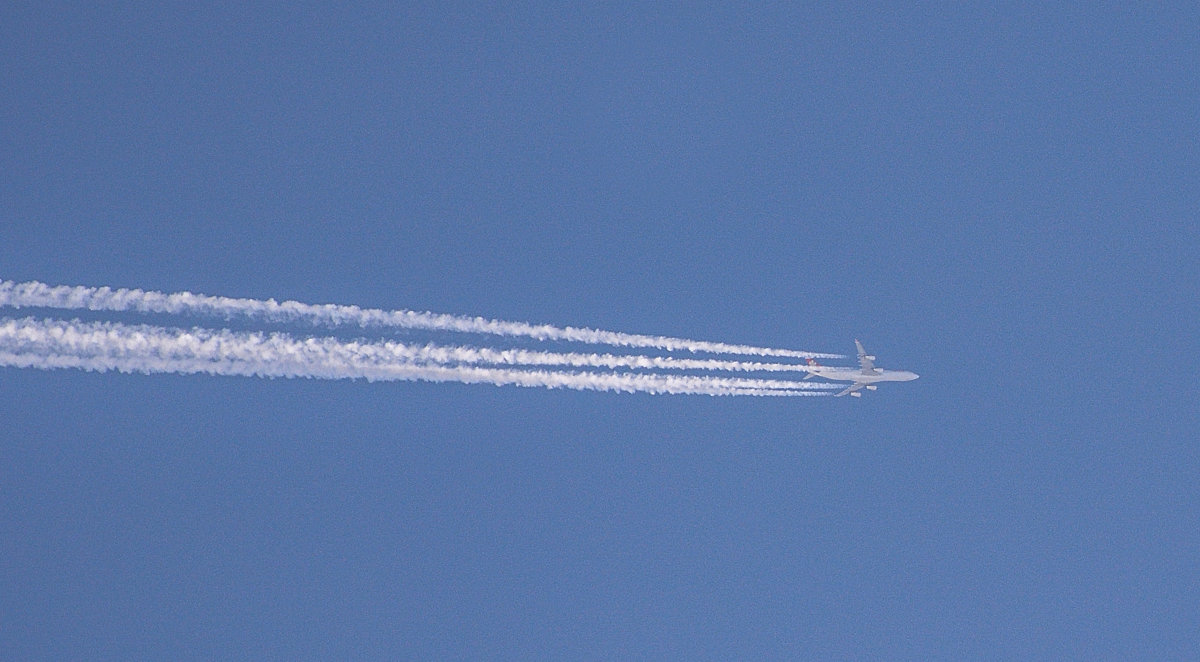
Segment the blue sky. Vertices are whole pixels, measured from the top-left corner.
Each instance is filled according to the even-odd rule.
[[[1200,170],[1200,13],[1190,6],[973,7],[605,6],[431,4],[280,7],[11,3],[0,10],[0,278],[427,310],[820,351],[850,352],[858,336],[883,364],[923,375],[856,400],[663,397],[469,386],[0,370],[0,648],[21,659],[238,658],[528,659],[617,658],[1193,658],[1200,653],[1200,517],[1197,360]]]

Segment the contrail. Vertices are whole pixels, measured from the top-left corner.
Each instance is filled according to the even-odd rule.
[[[586,353],[554,352],[520,349],[499,349],[483,347],[451,346],[431,344],[420,346],[394,342],[379,342],[370,344],[371,351],[389,351],[396,360],[423,362],[536,366],[564,366],[580,368],[638,369],[645,370],[691,370],[741,372],[809,372],[806,368],[797,364],[752,362],[709,359],[684,359],[672,357]]]
[[[830,385],[791,381],[621,372],[609,373],[525,370],[444,363],[422,353],[426,348],[394,343],[347,342],[333,338],[298,338],[282,333],[268,334],[205,329],[185,329],[103,322],[22,319],[0,320],[0,365],[44,369],[67,368],[100,371],[342,379],[362,378],[371,381],[414,380],[664,394],[752,395],[761,396],[825,396]]]
[[[166,293],[136,289],[76,286],[52,286],[36,281],[20,283],[3,280],[0,284],[0,306],[107,311],[131,311],[153,313],[218,315],[226,317],[243,316],[275,322],[297,322],[337,325],[348,324],[371,327],[435,330],[552,340],[626,347],[655,348],[664,350],[797,358],[843,358],[841,355],[615,332],[587,328],[559,327],[417,311],[366,309],[351,305],[322,304],[317,305],[298,302],[221,297],[188,292]]]

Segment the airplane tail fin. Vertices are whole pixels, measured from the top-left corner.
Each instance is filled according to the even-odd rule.
[[[807,358],[807,364],[812,367],[818,367],[819,365],[814,358]],[[802,379],[805,380],[811,379],[816,376],[815,373],[810,372]]]

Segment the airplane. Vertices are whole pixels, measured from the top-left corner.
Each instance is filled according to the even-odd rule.
[[[894,370],[886,370],[874,366],[875,356],[867,354],[861,342],[855,340],[860,367],[856,369],[851,367],[837,367],[821,366],[812,359],[808,360],[808,366],[803,368],[810,373],[803,379],[810,379],[818,376],[834,381],[847,381],[852,382],[847,388],[835,394],[837,398],[848,394],[854,397],[862,397],[861,389],[876,390],[878,382],[899,381],[909,381],[917,379],[918,375],[910,371]]]

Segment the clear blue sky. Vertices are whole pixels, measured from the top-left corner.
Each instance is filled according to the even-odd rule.
[[[1200,13],[1191,5],[1080,4],[1072,8],[861,5],[843,9],[546,3],[481,9],[475,4],[247,6],[6,3],[0,15],[0,278],[416,309],[845,353],[859,336],[883,365],[922,373],[917,383],[884,386],[860,400],[663,397],[452,385],[101,374],[0,369],[0,648],[9,659],[1196,659],[1200,654],[1200,382],[1197,378],[1200,260]]]

